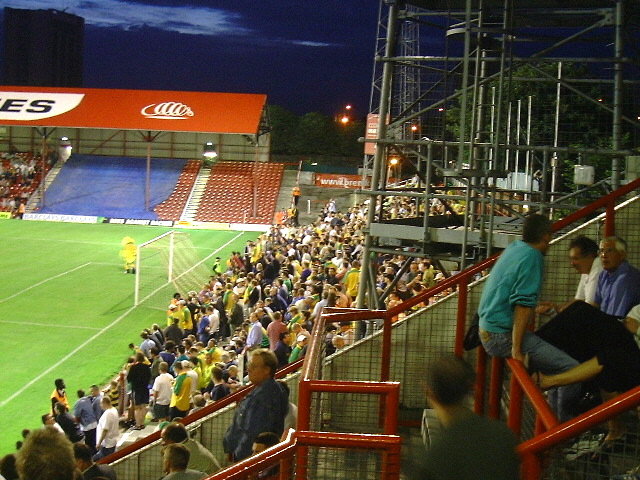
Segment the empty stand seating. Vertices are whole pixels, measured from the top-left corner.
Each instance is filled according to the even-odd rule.
[[[244,162],[220,162],[213,167],[204,193],[195,217],[196,221],[216,222],[271,223],[274,213],[278,194],[283,173],[283,164]],[[254,216],[254,194],[256,198],[256,211]]]
[[[179,220],[187,202],[192,189],[199,172],[200,166],[200,162],[196,160],[191,160],[186,163],[183,169],[172,193],[165,201],[155,206],[154,210],[160,220]]]

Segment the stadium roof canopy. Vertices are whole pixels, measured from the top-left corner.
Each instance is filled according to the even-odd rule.
[[[177,132],[192,132],[253,135],[259,134],[266,104],[266,94],[249,94],[140,90],[0,86],[0,124],[21,126],[85,128]]]

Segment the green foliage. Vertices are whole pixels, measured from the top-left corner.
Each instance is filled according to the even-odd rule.
[[[554,139],[556,95],[556,83],[552,81],[531,81],[535,79],[547,78],[538,69],[555,78],[557,74],[557,63],[546,63],[538,66],[524,65],[513,70],[511,81],[506,77],[503,93],[501,142],[505,140],[505,130],[510,101],[512,110],[511,133],[511,143],[516,143],[516,102],[521,99],[522,104],[520,144],[525,144],[528,97],[532,98],[531,142],[534,146],[553,145]],[[612,114],[589,99],[610,103],[608,96],[610,90],[602,84],[582,83],[571,84],[589,98],[581,96],[563,86],[561,92],[559,115],[559,146],[578,148],[611,148],[611,121]],[[595,166],[597,182],[610,174],[611,157],[602,155],[591,155],[561,154],[563,190],[573,190],[577,187],[573,183],[573,166],[579,163]],[[592,78],[596,75],[581,64],[563,63],[562,75],[565,80],[570,79]],[[446,118],[447,130],[458,139],[460,134],[460,104],[448,106]],[[472,98],[468,97],[467,111],[465,119],[467,140],[470,132]],[[492,86],[498,88],[498,79],[487,84],[485,104],[490,103]],[[486,107],[484,121],[487,126],[490,122],[490,109]],[[541,154],[534,154],[535,160],[538,164],[535,169],[541,168]]]
[[[272,128],[271,145],[271,151],[275,154],[298,155],[318,155],[352,157],[362,157],[363,145],[356,140],[364,134],[364,122],[352,121],[345,125],[324,114],[313,112],[299,116],[279,106],[269,106],[269,116]]]

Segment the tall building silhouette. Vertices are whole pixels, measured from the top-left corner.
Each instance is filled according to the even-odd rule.
[[[8,85],[74,87],[82,86],[83,78],[83,53],[84,21],[82,17],[56,10],[29,10],[4,7],[4,41],[3,84]]]

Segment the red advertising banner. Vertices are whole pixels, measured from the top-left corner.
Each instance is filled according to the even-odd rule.
[[[338,174],[327,174],[315,173],[315,186],[330,188],[344,188],[357,189],[361,188],[362,177],[358,175]]]
[[[255,94],[139,90],[128,90],[48,87],[0,86],[0,124],[9,125],[113,129],[247,134],[257,134],[266,102],[266,95]]]
[[[371,113],[367,115],[366,126],[365,139],[374,139],[378,138],[378,124],[379,114],[373,114]],[[374,155],[376,143],[369,143],[365,142],[364,147],[364,154],[369,155]]]
[[[363,188],[361,185],[362,179],[362,175],[336,174],[327,174],[315,173],[315,186],[327,188],[344,188],[355,189],[368,188],[372,178],[369,176],[366,177],[366,184]],[[395,183],[399,181],[399,178],[389,178],[387,183]]]

